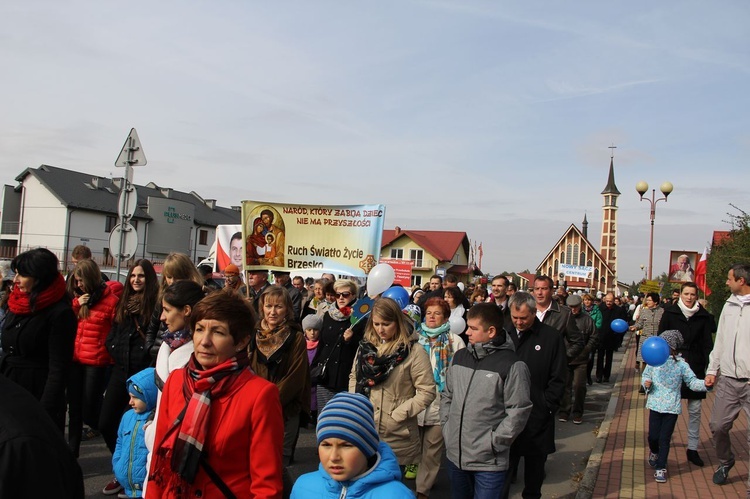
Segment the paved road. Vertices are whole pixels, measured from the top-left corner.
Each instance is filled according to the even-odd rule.
[[[557,452],[550,456],[547,465],[547,476],[543,489],[543,497],[548,498],[565,498],[574,497],[578,481],[586,467],[589,455],[593,447],[598,427],[604,416],[611,394],[612,384],[594,384],[589,390],[583,424],[575,425],[571,422],[557,424]],[[100,436],[99,438],[82,444],[79,461],[83,470],[86,489],[86,498],[102,498],[101,489],[111,478],[111,457]],[[313,430],[303,429],[300,435],[296,456],[296,463],[289,469],[294,477],[316,469],[318,463]],[[449,498],[449,484],[446,471],[442,471],[431,495],[433,499]],[[513,486],[511,497],[520,499],[522,486],[520,482]],[[414,481],[406,481],[407,485],[414,489]],[[522,468],[519,472],[519,478],[523,476]]]

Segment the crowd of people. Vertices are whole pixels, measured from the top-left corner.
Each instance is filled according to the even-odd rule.
[[[452,497],[508,497],[523,458],[522,497],[540,497],[548,456],[556,451],[555,422],[582,424],[588,385],[611,382],[613,352],[622,347],[623,331],[613,323],[624,320],[642,341],[660,335],[670,347],[670,357],[662,366],[647,366],[639,352],[635,366],[649,410],[648,459],[657,482],[666,482],[670,442],[683,399],[687,399],[689,436],[686,459],[697,467],[705,465],[698,451],[702,402],[708,389],[718,390],[710,427],[721,463],[712,480],[723,485],[735,460],[727,435],[741,408],[749,414],[750,345],[744,306],[750,303],[750,266],[734,265],[726,280],[732,294],[717,323],[699,300],[697,285],[686,281],[671,301],[663,302],[655,292],[631,302],[623,296],[570,293],[547,276],[537,276],[525,292],[504,276],[495,276],[488,285],[460,283],[455,275],[432,276],[426,286],[411,289],[408,306],[382,295],[369,302],[365,317],[354,312],[364,292],[355,281],[326,274],[310,280],[284,272],[254,270],[243,273],[234,264],[225,268],[223,287],[181,253],[167,255],[160,279],[151,260],[133,260],[123,284],[106,280],[85,245],[73,249],[74,269],[64,279],[56,255],[40,247],[18,255],[3,276],[5,294],[0,301],[0,382],[8,394],[20,392],[17,404],[4,404],[0,424],[6,433],[28,435],[29,421],[38,421],[34,433],[48,443],[44,451],[31,445],[0,453],[0,476],[15,475],[14,488],[0,480],[0,496],[19,490],[82,498],[80,442],[101,436],[112,455],[112,479],[101,492],[120,497],[309,497],[313,496],[414,497],[403,481],[414,479],[417,498],[429,498],[445,456]],[[301,427],[315,428],[320,468],[293,481],[289,472]],[[17,460],[45,453],[59,461],[41,482]]]

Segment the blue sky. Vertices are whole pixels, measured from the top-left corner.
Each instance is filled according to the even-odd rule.
[[[485,272],[534,269],[570,224],[588,216],[590,238],[598,248],[602,200],[600,193],[606,183],[611,143],[615,145],[616,181],[620,191],[618,276],[625,281],[638,280],[648,259],[649,209],[633,189],[641,178],[656,187],[667,179],[676,187],[667,204],[657,204],[654,273],[666,270],[669,249],[702,251],[713,231],[726,229],[730,202],[749,211],[750,96],[750,4],[737,0],[718,4],[693,2],[370,2],[132,1],[127,3],[34,1],[0,4],[0,58],[3,68],[0,126],[0,174],[7,185],[25,168],[47,164],[102,175],[122,175],[113,165],[130,127],[137,127],[149,164],[135,171],[135,181],[195,192],[229,206],[246,199],[317,204],[385,203],[387,228],[466,231],[471,239],[483,242]]]

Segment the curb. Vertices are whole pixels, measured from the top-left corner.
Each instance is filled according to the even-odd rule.
[[[600,425],[596,440],[590,455],[587,466],[575,497],[577,499],[591,499],[597,481],[598,475],[610,428],[620,396],[620,388],[622,376],[626,367],[631,340],[633,336],[629,331],[623,342],[625,349],[623,352],[619,370],[616,375],[617,379],[612,389],[612,394],[603,420]]]

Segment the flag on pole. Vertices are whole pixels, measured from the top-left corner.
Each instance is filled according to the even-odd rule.
[[[483,252],[482,243],[480,243],[478,249],[478,256],[479,254],[478,263],[478,268],[480,269],[482,268],[482,264]]]
[[[704,292],[705,296],[708,296],[712,293],[706,282],[707,268],[707,263],[708,247],[705,247],[702,255],[696,267],[695,277],[695,281],[699,289]]]

